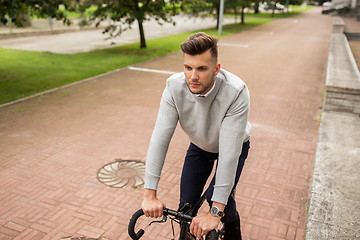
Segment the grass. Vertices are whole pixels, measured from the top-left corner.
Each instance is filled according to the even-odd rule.
[[[0,105],[8,102],[77,81],[131,65],[170,53],[179,50],[179,46],[192,32],[147,40],[147,49],[139,49],[139,43],[130,44],[82,53],[70,54],[58,54],[46,52],[40,52],[8,49],[0,48]],[[246,24],[233,24],[224,26],[221,37],[248,29],[255,26],[270,22],[273,18],[260,17],[262,18],[252,18],[246,19]],[[217,35],[216,28],[201,30],[212,35]]]

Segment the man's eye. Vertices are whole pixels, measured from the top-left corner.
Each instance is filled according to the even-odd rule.
[[[205,67],[201,67],[197,70],[201,71],[205,71],[207,69]]]
[[[185,66],[186,71],[187,70],[191,70],[191,67],[187,66]]]

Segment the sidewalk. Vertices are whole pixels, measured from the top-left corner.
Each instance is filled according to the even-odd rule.
[[[0,109],[0,239],[56,239],[79,236],[107,239],[127,240],[127,225],[130,217],[141,205],[142,190],[129,188],[111,188],[97,181],[97,172],[103,166],[118,159],[145,161],[148,144],[156,118],[159,102],[168,74],[132,70],[125,68],[65,89]],[[220,40],[220,60],[222,67],[240,76],[249,86],[251,97],[251,107],[250,120],[252,124],[251,150],[238,186],[236,194],[244,239],[304,239],[307,206],[309,202],[309,193],[316,149],[332,22],[329,16],[321,15],[321,8],[315,8],[310,11],[288,19],[281,19],[245,32],[225,37]],[[159,197],[171,208],[177,208],[180,171],[189,140],[178,127],[171,144],[159,190]],[[135,66],[141,68],[182,72],[182,54],[178,52]],[[170,239],[170,226],[153,228],[147,240]]]

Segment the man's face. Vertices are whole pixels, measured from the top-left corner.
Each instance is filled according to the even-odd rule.
[[[211,54],[210,50],[198,55],[191,55],[184,53],[184,71],[186,79],[186,82],[190,91],[194,94],[206,94],[210,90],[214,83],[215,76],[217,75],[220,70],[220,64],[215,61]]]

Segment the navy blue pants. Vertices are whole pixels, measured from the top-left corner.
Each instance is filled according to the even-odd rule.
[[[218,153],[211,153],[201,149],[192,143],[190,143],[185,159],[181,177],[180,192],[180,201],[179,208],[180,210],[185,203],[190,203],[193,207],[198,202],[204,189],[206,182],[212,171],[215,160],[218,158]],[[220,220],[224,223],[232,223],[236,218],[236,203],[231,193],[224,211],[226,215]],[[250,142],[248,141],[243,144],[242,152],[239,158],[235,181],[232,191],[234,191],[240,177],[244,164],[245,160],[247,157],[250,146]],[[211,200],[213,193],[215,181],[215,176],[214,176],[207,190],[207,201],[211,207]]]

